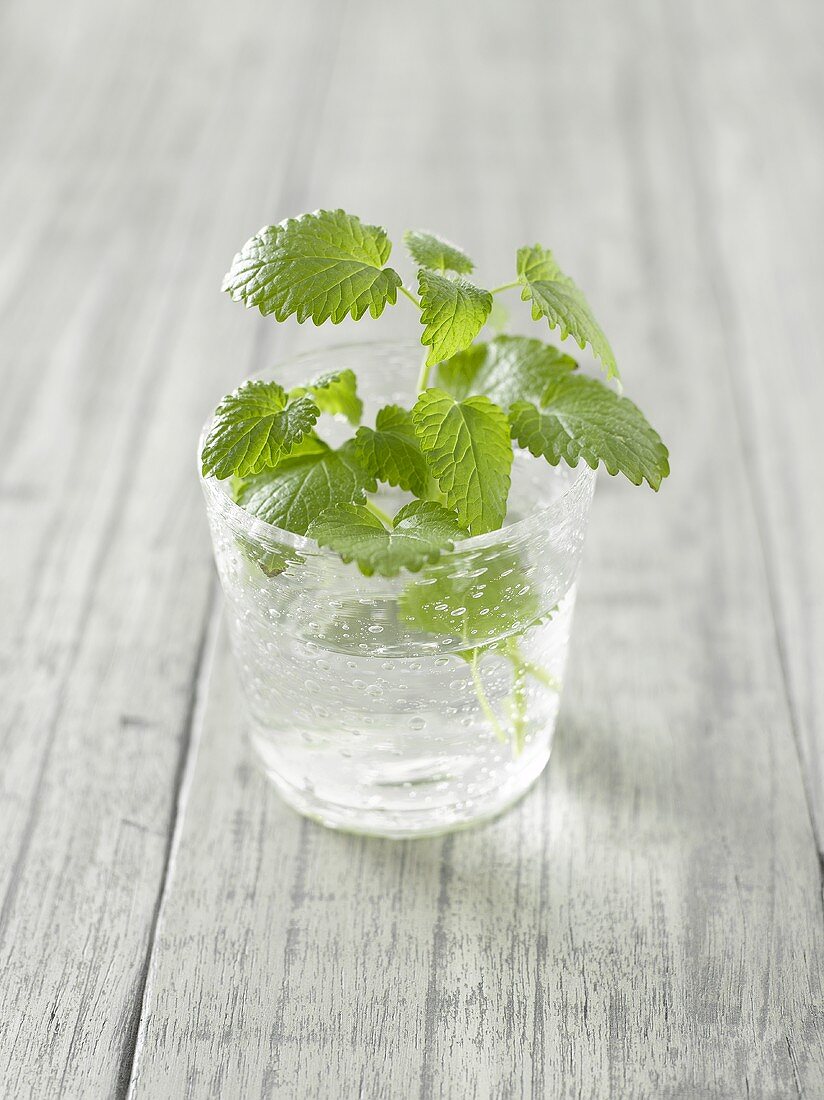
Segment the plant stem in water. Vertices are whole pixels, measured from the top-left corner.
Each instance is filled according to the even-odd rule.
[[[509,636],[505,651],[507,656],[516,668],[528,674],[544,686],[557,692],[561,691],[561,682],[549,672],[525,658],[521,653],[516,636]]]
[[[539,682],[549,689],[558,692],[561,690],[561,682],[545,670],[529,661],[521,660],[521,668]]]
[[[515,663],[513,673],[513,686],[510,698],[510,708],[512,724],[512,751],[515,758],[519,756],[524,746],[526,735],[526,722],[528,701],[527,692],[527,675],[523,665]]]
[[[479,666],[479,649],[473,649],[469,662],[477,699],[485,715],[493,729],[499,741],[505,743],[507,739],[505,731],[501,726],[487,697],[484,688]]]

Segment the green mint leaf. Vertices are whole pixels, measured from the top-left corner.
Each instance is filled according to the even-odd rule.
[[[330,547],[347,563],[355,561],[364,575],[371,576],[375,573],[387,577],[394,577],[404,568],[416,573],[426,564],[435,561],[443,551],[453,549],[454,541],[465,534],[458,523],[455,513],[432,501],[413,501],[397,512],[391,531],[371,512],[361,505],[340,504],[327,510],[312,522],[307,533],[322,546]]]
[[[589,344],[594,354],[602,363],[609,378],[618,378],[619,374],[613,353],[607,338],[598,324],[582,292],[572,279],[561,272],[551,251],[536,245],[519,249],[517,255],[517,275],[523,286],[521,297],[525,301],[532,301],[532,319],[546,318],[551,328],[558,327],[562,338],[571,335],[582,349]]]
[[[333,415],[343,415],[354,426],[359,424],[363,410],[363,404],[357,393],[357,381],[354,372],[348,368],[340,371],[331,372],[320,375],[305,386],[297,387],[290,392],[289,397],[296,397],[306,394],[311,395],[321,412]]]
[[[550,384],[543,396],[540,408],[529,402],[516,402],[510,409],[512,434],[519,445],[554,465],[561,460],[574,467],[581,457],[593,469],[602,461],[610,474],[622,473],[634,484],[639,485],[644,479],[656,491],[669,472],[668,451],[658,435],[635,405],[596,379],[583,376],[569,375]]]
[[[243,508],[266,522],[301,535],[305,534],[313,519],[326,509],[338,503],[363,502],[367,493],[378,489],[374,477],[367,472],[357,458],[353,440],[348,441],[335,451],[316,439],[307,440],[305,448],[285,460],[275,469],[258,475],[239,485],[237,501]]]
[[[310,397],[304,396],[290,401],[281,385],[273,382],[249,381],[223,399],[218,407],[202,453],[202,476],[213,476],[222,479],[235,475],[242,477],[277,465],[311,430],[320,415],[318,407]]]
[[[428,583],[412,582],[405,588],[400,601],[400,613],[403,619],[420,631],[463,644],[466,648],[460,655],[469,657],[472,651],[508,634],[524,631],[535,622],[540,610],[534,588],[530,584],[518,555],[503,549],[499,555],[489,555],[485,562],[485,572],[479,576],[476,570],[453,567],[451,560],[448,569],[441,564],[430,568],[421,577]]]
[[[574,359],[540,340],[519,336],[501,335],[486,343],[475,344],[438,366],[438,380],[442,388],[461,399],[472,394],[485,394],[493,401],[505,409],[518,400],[538,401],[549,383],[556,378],[576,369],[577,365]]]
[[[456,509],[461,525],[474,535],[498,529],[505,519],[513,455],[508,422],[505,413],[485,396],[471,396],[460,402],[439,389],[427,389],[419,398],[411,413],[423,454],[448,507]]]
[[[461,274],[468,274],[472,272],[474,265],[473,261],[461,250],[447,241],[434,234],[423,231],[407,230],[403,237],[404,243],[413,261],[419,266],[438,272],[451,271]]]
[[[460,277],[455,279],[421,268],[418,273],[418,286],[421,303],[421,322],[425,327],[420,342],[431,348],[426,361],[428,365],[433,365],[452,356],[470,345],[482,328],[491,309],[493,300],[490,293],[477,287]]]
[[[302,441],[294,446],[288,457],[290,461],[314,455],[324,456],[330,449],[328,445],[318,437],[314,431],[305,436]],[[254,477],[239,477],[235,474],[231,480],[232,499],[239,504],[244,496],[248,486],[252,483]],[[264,476],[258,481],[265,481],[271,471],[264,471]]]
[[[428,468],[420,446],[410,412],[399,406],[391,405],[383,408],[377,413],[375,429],[364,427],[359,428],[355,438],[358,456],[366,469],[379,480],[412,492],[417,496],[422,496],[426,489],[428,478]]]
[[[349,315],[357,321],[368,309],[372,317],[379,317],[387,304],[395,304],[402,280],[394,270],[383,266],[390,255],[391,244],[384,229],[362,223],[360,219],[341,210],[320,210],[263,229],[248,241],[234,259],[221,287],[236,301],[244,301],[248,307],[257,306],[262,314],[274,314],[279,322],[294,314],[300,323],[310,318],[317,326],[330,319],[336,325]]]
[[[479,374],[487,356],[488,345],[484,343],[475,343],[438,364],[435,376],[440,388],[460,400],[472,394],[475,380]]]

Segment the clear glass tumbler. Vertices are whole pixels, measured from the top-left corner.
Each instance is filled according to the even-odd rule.
[[[499,531],[467,539],[419,573],[368,578],[313,541],[258,520],[233,502],[228,482],[202,479],[218,571],[225,596],[232,646],[247,701],[251,740],[266,772],[289,805],[326,826],[388,837],[431,835],[494,817],[521,797],[546,767],[554,733],[575,598],[575,584],[596,476],[587,466],[557,468],[516,451],[506,526]],[[351,367],[357,374],[366,424],[385,403],[411,404],[420,355],[416,346],[371,343],[343,346],[303,355],[259,375],[293,388],[320,373]],[[385,488],[376,501],[391,514],[408,498],[398,490]],[[353,429],[333,422],[318,426],[330,443],[345,438]]]

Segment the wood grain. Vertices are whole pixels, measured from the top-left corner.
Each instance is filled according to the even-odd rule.
[[[808,32],[800,36],[795,21],[763,4],[757,20],[746,18],[744,5],[730,5],[709,19],[699,5],[691,15],[683,9],[675,29],[682,41],[679,62],[683,116],[695,154],[692,173],[702,209],[715,297],[723,325],[758,524],[792,721],[804,764],[808,797],[824,859],[824,682],[817,672],[824,663],[824,498],[819,470],[820,409],[824,404],[824,354],[819,336],[820,303],[824,300],[824,220],[821,216],[821,196],[824,192],[824,77],[815,45],[824,30],[820,6],[811,7],[804,22]],[[726,53],[735,64],[716,63]],[[688,58],[702,59],[697,69]]]
[[[813,1097],[824,1093],[824,912],[813,820],[822,821],[821,568],[824,522],[813,451],[822,386],[814,328],[824,269],[818,205],[824,166],[820,121],[824,90],[815,42],[822,16],[810,0],[794,5],[601,3],[435,5],[204,4],[193,19],[182,5],[82,2],[69,9],[39,0],[4,9],[0,72],[0,142],[13,153],[0,180],[0,318],[4,346],[0,494],[4,556],[0,667],[12,673],[0,698],[4,771],[0,793],[0,1092],[12,1096],[248,1097]],[[219,617],[192,456],[198,427],[216,397],[275,353],[345,339],[354,329],[281,329],[218,298],[219,277],[238,242],[264,222],[320,205],[348,207],[390,228],[435,227],[468,247],[485,282],[505,279],[514,245],[543,238],[587,289],[615,345],[628,387],[672,445],[673,477],[658,497],[601,477],[585,563],[562,719],[550,770],[518,809],[483,830],[399,844],[334,835],[294,816],[259,776],[239,731],[240,699]],[[415,334],[415,318],[401,306],[381,318],[380,334]]]
[[[235,360],[253,355],[256,325],[238,325],[208,304],[242,220],[255,217],[295,169],[289,157],[262,158],[259,133],[277,128],[300,164],[303,135],[280,122],[281,102],[302,90],[321,15],[315,6],[288,8],[295,50],[273,72],[259,42],[269,23],[266,5],[246,5],[237,20],[213,4],[192,25],[177,7],[87,4],[73,10],[86,34],[64,29],[62,15],[40,39],[40,19],[49,22],[51,5],[8,9],[11,72],[0,65],[15,96],[4,99],[3,133],[11,129],[19,156],[2,182],[3,254],[4,399],[2,403],[3,667],[14,671],[0,699],[3,737],[0,907],[0,1075],[4,1095],[110,1095],[128,1083],[151,936],[164,875],[205,627],[214,586],[194,467],[194,442],[208,407],[233,377]],[[15,127],[12,105],[31,123]]]

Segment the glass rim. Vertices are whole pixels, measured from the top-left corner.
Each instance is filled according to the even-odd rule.
[[[327,547],[322,547],[313,539],[270,523],[250,513],[235,501],[225,487],[230,479],[217,479],[213,474],[205,478],[202,473],[201,455],[206,438],[214,420],[214,413],[210,413],[200,433],[196,458],[198,476],[203,492],[217,503],[224,517],[235,527],[258,538],[264,535],[281,546],[286,546],[302,554],[310,553],[340,561],[339,555]],[[495,530],[457,540],[451,553],[500,547],[501,537],[521,539],[528,537],[532,530],[555,513],[563,514],[567,499],[583,486],[594,482],[598,471],[582,461],[572,466],[564,464],[574,475],[569,482],[551,502],[522,518]],[[238,385],[242,385],[247,381],[271,377],[272,372],[305,359],[314,359],[321,355],[366,347],[416,353],[419,349],[418,344],[408,341],[358,340],[344,342],[298,353],[283,359],[244,378]]]

